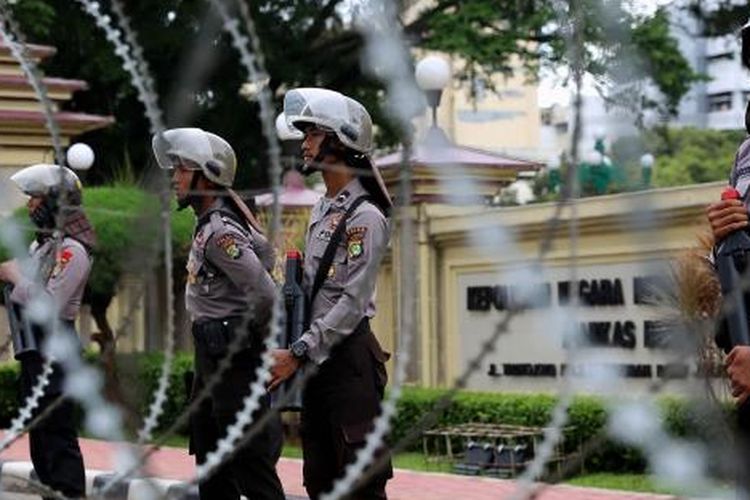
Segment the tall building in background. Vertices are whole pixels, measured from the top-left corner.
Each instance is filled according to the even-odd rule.
[[[679,110],[679,115],[674,121],[675,125],[714,129],[739,129],[743,127],[746,104],[750,95],[750,74],[741,64],[739,38],[735,35],[708,38],[699,36],[702,30],[700,21],[686,12],[676,7],[671,7],[672,33],[677,40],[684,57],[688,60],[695,70],[708,76],[709,81],[696,83],[682,101]]]
[[[452,141],[460,145],[535,161],[544,161],[545,157],[539,153],[540,133],[540,117],[537,97],[538,85],[529,81],[519,61],[512,62],[513,72],[507,76],[500,74],[493,75],[491,88],[480,80],[462,81],[457,76],[465,62],[459,58],[440,53],[450,64],[455,79],[443,92],[441,103],[438,109],[438,123]],[[420,12],[433,6],[434,0],[412,0],[404,2],[402,17],[406,23],[418,16]],[[417,136],[422,137],[431,124],[430,112],[426,112],[423,118],[415,123]],[[417,60],[428,54],[420,53],[415,56]]]
[[[471,81],[462,81],[455,77],[452,84],[443,91],[441,103],[438,109],[438,123],[452,141],[457,144],[532,160],[543,160],[539,153],[540,133],[540,118],[537,97],[537,85],[528,82],[520,63],[515,63],[516,72],[508,76],[498,74],[493,77],[494,90],[479,80]],[[426,113],[424,117],[416,123],[416,132],[419,138],[424,134],[431,124],[430,114]],[[458,73],[464,61],[442,54],[444,58],[449,61],[454,75]]]

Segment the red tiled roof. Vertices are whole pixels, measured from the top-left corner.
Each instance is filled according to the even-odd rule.
[[[104,127],[115,122],[114,117],[72,112],[57,112],[54,115],[57,122],[62,125],[76,126],[83,130],[91,130]],[[28,123],[35,124],[45,124],[44,112],[38,111],[4,110],[0,110],[0,124]]]
[[[413,148],[410,159],[411,163],[425,165],[457,164],[467,166],[510,168],[520,170],[535,170],[542,167],[542,163],[517,158],[469,147],[451,144],[438,147],[430,147],[420,144]],[[397,152],[375,159],[376,166],[380,168],[388,168],[400,165],[402,161],[402,151]]]
[[[36,57],[40,59],[45,59],[54,55],[58,51],[55,47],[43,45],[31,44],[26,44],[26,47],[32,56]],[[5,54],[10,54],[10,50],[8,46],[4,43],[0,43],[0,53]]]
[[[54,90],[58,89],[65,90],[69,90],[73,92],[80,90],[86,90],[88,86],[87,82],[80,80],[44,77],[42,81],[49,90]],[[22,75],[0,75],[0,86],[19,88],[31,87],[31,85],[26,77]]]

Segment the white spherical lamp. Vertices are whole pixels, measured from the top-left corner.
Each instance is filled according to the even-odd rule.
[[[451,78],[450,67],[447,61],[441,57],[432,55],[424,58],[417,63],[415,70],[415,77],[420,88],[424,90],[442,90],[447,86]]]
[[[644,168],[652,168],[655,162],[655,159],[653,155],[649,153],[645,153],[647,154],[642,155],[640,159],[641,166]]]
[[[93,150],[87,144],[81,143],[76,143],[69,147],[66,154],[67,165],[74,170],[88,170],[93,164],[95,157]]]

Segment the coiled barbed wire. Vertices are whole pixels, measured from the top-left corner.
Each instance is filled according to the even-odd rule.
[[[46,388],[49,384],[49,380],[53,370],[52,363],[52,359],[47,358],[43,364],[42,371],[24,405],[19,411],[18,415],[12,420],[10,428],[6,430],[0,443],[0,453],[9,447],[25,430],[26,424],[31,418],[34,411],[39,405],[39,401],[44,395]]]
[[[161,110],[158,105],[158,95],[141,47],[125,13],[121,3],[117,0],[113,0],[112,7],[117,17],[122,33],[112,26],[110,16],[102,13],[98,2],[89,0],[77,0],[105,33],[107,39],[114,47],[115,54],[123,61],[123,67],[130,76],[131,82],[137,91],[139,99],[144,105],[152,134],[161,134],[165,128]],[[148,441],[157,425],[167,398],[167,392],[170,382],[169,376],[173,362],[175,341],[173,282],[174,273],[172,260],[173,250],[172,246],[171,211],[169,181],[161,180],[164,184],[160,190],[161,210],[160,214],[163,237],[165,277],[167,284],[165,288],[165,300],[167,305],[166,318],[166,342],[164,358],[154,397],[143,423],[137,434],[139,444]],[[124,32],[125,41],[121,40]]]
[[[583,19],[582,6],[578,0],[570,0],[572,12],[568,18],[562,17],[569,22],[563,24],[563,30],[568,40],[571,54],[575,95],[573,132],[571,136],[571,162],[568,169],[567,180],[570,186],[570,207],[571,213],[569,227],[570,255],[571,310],[573,318],[577,316],[579,306],[577,254],[578,250],[578,220],[576,200],[580,193],[577,173],[579,154],[578,146],[581,134],[582,121],[581,117],[583,66]],[[554,452],[557,444],[563,438],[563,428],[568,420],[568,410],[572,401],[574,384],[572,373],[568,372],[564,377],[562,389],[558,392],[558,400],[552,410],[550,424],[545,427],[542,442],[535,451],[535,455],[518,480],[514,499],[528,498],[534,482],[543,474],[547,462]],[[580,343],[573,341],[565,352],[566,366],[571,366],[578,357]],[[565,16],[561,9],[558,5],[559,16]]]
[[[231,17],[226,2],[219,0],[208,0],[218,12],[223,22],[223,27],[230,35],[233,45],[240,54],[240,60],[247,71],[251,80],[259,86],[259,102],[261,125],[268,144],[268,150],[271,163],[270,173],[273,197],[272,226],[269,241],[274,247],[280,230],[281,210],[279,199],[281,172],[280,149],[276,135],[275,123],[270,94],[261,77],[265,74],[260,44],[256,34],[254,24],[244,3],[238,2],[241,18],[243,19],[248,36],[243,35],[239,28],[239,22]],[[270,333],[264,340],[261,363],[255,371],[255,377],[250,386],[250,393],[243,399],[243,406],[234,417],[235,422],[226,429],[226,434],[217,442],[215,450],[207,455],[204,463],[198,465],[196,469],[196,481],[201,481],[224,461],[236,447],[246,427],[252,423],[252,416],[260,406],[260,398],[267,394],[266,385],[270,378],[270,369],[274,362],[273,350],[277,348],[282,316],[280,289],[275,292],[270,321]],[[252,48],[252,54],[248,49],[249,44]]]
[[[40,72],[29,55],[27,45],[20,29],[14,18],[6,0],[0,0],[0,36],[11,52],[11,54],[21,67],[42,106],[46,127],[51,136],[56,160],[60,168],[61,193],[60,198],[60,213],[56,218],[56,229],[53,234],[54,240],[54,249],[47,258],[55,261],[62,238],[61,229],[64,219],[67,206],[66,186],[63,169],[64,161],[60,136],[60,131],[54,115],[54,107],[48,95],[47,89]],[[19,414],[13,421],[8,435],[4,437],[0,451],[7,447],[9,442],[16,438],[39,405],[39,399],[43,396],[52,372],[52,360],[47,359],[29,394],[19,410]],[[25,260],[29,258],[20,248],[12,248],[15,257]],[[35,288],[32,300],[36,300],[44,291],[40,288]],[[35,275],[35,281],[40,278]]]
[[[146,107],[151,125],[152,133],[157,133],[161,131],[165,128],[162,118],[163,114],[158,104],[159,98],[149,65],[144,55],[142,47],[138,40],[136,33],[132,28],[128,17],[125,13],[121,0],[110,0],[111,8],[117,17],[118,23],[124,35],[125,41],[130,49],[132,57],[135,63],[134,72],[140,77],[142,84],[144,93],[141,97],[142,101]]]
[[[144,105],[151,128],[151,133],[158,133],[164,130],[163,117],[155,99],[156,94],[150,77],[143,78],[141,70],[148,68],[144,60],[139,61],[133,58],[130,47],[122,40],[123,34],[112,25],[110,16],[102,12],[100,2],[89,0],[75,0],[83,7],[84,11],[94,19],[98,27],[104,31],[106,38],[114,47],[114,52],[123,61],[123,68],[129,74],[131,82],[137,91],[138,97]],[[130,44],[137,44],[135,35],[131,31]],[[119,17],[120,21],[127,19],[124,15]],[[120,7],[119,12],[124,13]],[[138,54],[143,55],[139,50]],[[127,25],[129,30],[129,22]]]
[[[261,118],[263,129],[269,144],[269,155],[271,159],[271,171],[272,189],[274,197],[274,207],[271,232],[269,240],[275,242],[280,229],[280,205],[278,199],[281,173],[280,149],[275,133],[274,117],[271,111],[271,100],[267,89],[261,88],[259,101],[261,105]],[[207,381],[202,393],[196,396],[188,407],[151,449],[141,455],[139,462],[143,463],[163,439],[185,423],[185,419],[196,409],[217,383],[231,364],[232,355],[240,350],[242,336],[238,334],[229,347],[228,351],[211,380]],[[234,46],[240,51],[242,60],[253,81],[261,81],[259,75],[262,71],[262,57],[256,57],[247,51],[248,39],[240,33],[237,21],[230,18],[224,5],[218,2],[211,2],[225,20],[225,28],[232,36]],[[276,293],[271,321],[271,335],[265,339],[261,365],[258,369],[257,374],[268,373],[272,360],[270,353],[275,345],[278,334],[279,320],[281,312],[279,296]],[[251,387],[251,394],[243,401],[244,407],[236,417],[235,426],[244,427],[243,423],[253,412],[265,390],[265,382],[256,381]],[[135,472],[137,468],[132,468],[115,476],[105,488],[109,488],[117,482],[125,479]],[[237,330],[244,332],[250,318],[255,312],[251,309],[244,315],[242,324]],[[247,15],[248,31],[254,33],[253,22]],[[251,43],[259,50],[258,37],[251,37]],[[211,460],[220,464],[221,458],[214,453]],[[227,436],[234,436],[238,431],[229,429]],[[222,452],[226,452],[227,445],[223,444]]]
[[[382,2],[382,9],[376,7],[374,14],[366,16],[367,22],[360,20],[360,29],[365,35],[365,52],[372,66],[384,68],[378,76],[385,83],[387,107],[397,119],[402,130],[409,130],[411,120],[419,109],[404,105],[405,101],[417,107],[419,100],[404,98],[409,95],[420,96],[421,92],[416,86],[405,43],[396,14],[397,10],[393,1]],[[357,450],[354,461],[345,467],[343,474],[321,498],[325,500],[337,500],[344,497],[353,490],[359,479],[381,449],[391,426],[391,421],[397,411],[396,405],[401,396],[415,332],[414,316],[411,312],[415,310],[416,287],[414,279],[406,279],[402,282],[401,295],[399,341],[394,364],[395,377],[387,397],[382,401],[380,414],[373,418],[372,430],[366,436],[364,445]],[[411,138],[405,136],[399,178],[399,222],[400,272],[412,272],[416,267],[413,218],[409,208],[412,196]],[[396,48],[392,51],[380,50],[386,40]],[[379,265],[373,269],[377,275]]]

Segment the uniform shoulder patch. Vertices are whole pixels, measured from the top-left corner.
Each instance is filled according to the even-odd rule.
[[[238,245],[236,239],[234,235],[230,233],[226,233],[216,238],[216,245],[221,249],[232,259],[238,259],[242,254],[241,250]]]
[[[347,250],[350,258],[358,258],[364,251],[364,238],[367,232],[367,228],[363,226],[355,227],[347,229]]]
[[[73,259],[74,255],[73,251],[69,248],[65,248],[58,252],[54,268],[51,276],[56,276],[60,274],[67,266]]]

